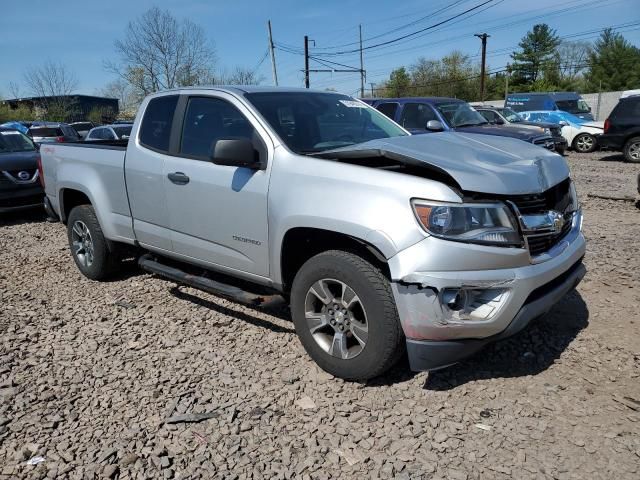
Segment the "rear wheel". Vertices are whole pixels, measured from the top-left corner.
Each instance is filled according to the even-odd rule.
[[[395,364],[404,351],[404,339],[389,282],[377,268],[359,256],[343,251],[334,250],[320,253],[306,262],[294,278],[291,294],[291,309],[296,331],[306,351],[321,368],[337,377],[349,380],[366,380],[382,374]]]
[[[589,153],[594,151],[597,147],[597,142],[596,138],[592,135],[587,133],[582,133],[575,137],[573,143],[573,147],[577,152],[584,153]]]
[[[68,239],[71,253],[78,268],[84,276],[93,280],[100,280],[106,278],[116,270],[118,262],[114,253],[110,251],[108,243],[104,236],[93,208],[91,205],[80,205],[72,209],[69,215],[67,223]]]
[[[625,159],[630,162],[636,163],[640,162],[640,137],[633,137],[627,141],[624,147],[623,151]]]

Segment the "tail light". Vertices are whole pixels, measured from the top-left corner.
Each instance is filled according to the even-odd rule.
[[[41,156],[39,153],[37,156],[37,167],[39,179],[39,181],[43,189],[45,188],[45,183],[43,171]]]
[[[59,143],[61,143],[65,141],[64,136],[58,136],[55,141]]]
[[[608,131],[610,128],[611,123],[610,122],[609,118],[607,118],[604,123],[604,133],[608,133]]]

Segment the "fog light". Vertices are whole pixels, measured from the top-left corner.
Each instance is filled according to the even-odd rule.
[[[450,310],[454,311],[458,311],[462,310],[465,306],[466,302],[466,291],[462,289],[445,289],[442,294],[442,301]]]
[[[505,302],[508,295],[508,289],[449,288],[441,290],[440,300],[442,307],[443,313],[448,314],[453,321],[477,321],[490,320],[498,311]]]

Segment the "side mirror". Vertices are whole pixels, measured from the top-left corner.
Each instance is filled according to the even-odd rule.
[[[426,128],[427,130],[436,132],[445,130],[444,129],[443,125],[440,121],[436,120],[429,120],[427,123]]]
[[[261,161],[259,153],[254,147],[251,140],[244,138],[229,138],[225,139],[219,139],[212,144],[212,148],[211,159],[214,164],[220,165],[251,168],[256,169],[264,169],[265,167]]]

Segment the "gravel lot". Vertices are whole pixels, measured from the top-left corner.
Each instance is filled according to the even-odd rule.
[[[640,212],[632,202],[597,199],[586,194],[636,196],[635,181],[640,166],[623,163],[621,157],[607,153],[568,155],[585,211],[588,275],[577,291],[566,297],[546,318],[518,336],[488,348],[466,362],[434,374],[412,374],[404,362],[386,377],[365,384],[347,383],[320,372],[302,350],[284,308],[267,312],[250,309],[137,271],[133,265],[114,282],[94,283],[81,276],[68,253],[64,226],[46,222],[40,213],[4,216],[0,223],[0,478],[353,478],[475,478],[640,479],[640,254]],[[165,420],[194,420],[204,412],[209,418],[198,423],[170,423]],[[25,463],[38,455],[46,460],[34,466]]]

